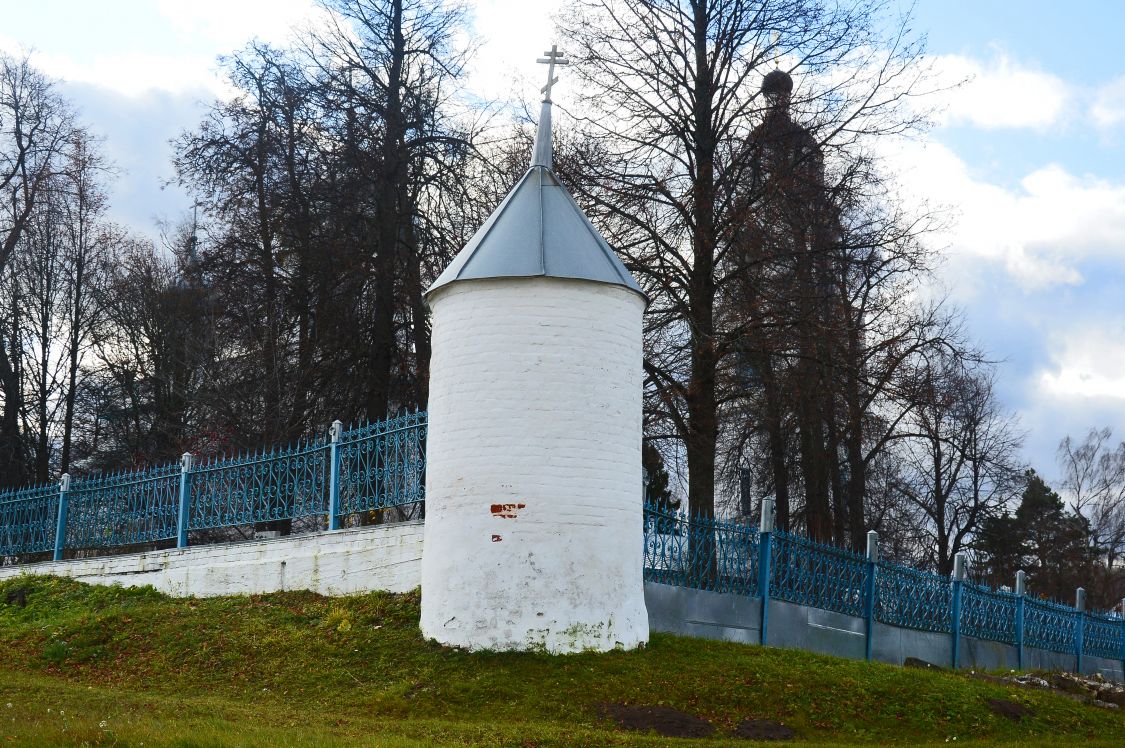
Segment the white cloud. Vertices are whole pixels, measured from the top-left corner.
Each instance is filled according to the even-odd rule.
[[[105,13],[112,18],[115,37],[100,45],[67,46],[48,36],[38,38],[34,35],[18,40],[0,35],[0,50],[20,55],[28,44],[33,46],[33,63],[49,75],[75,83],[97,85],[134,98],[154,90],[173,93],[194,92],[218,96],[229,95],[229,88],[217,72],[216,57],[237,49],[253,39],[283,45],[290,37],[293,30],[321,20],[324,13],[310,0],[159,0],[157,22],[142,29],[131,30],[131,20],[121,7],[108,6]],[[138,51],[146,45],[129,43],[134,32],[164,42],[163,46],[148,45],[148,51]]]
[[[288,39],[292,29],[310,21],[320,12],[312,0],[160,0],[158,7],[161,13],[182,33],[190,35],[201,35],[209,39],[221,50],[229,51],[241,46],[253,38],[272,43],[282,43]]]
[[[1101,128],[1110,128],[1125,123],[1125,76],[1122,76],[1099,88],[1095,93],[1090,112],[1094,123]]]
[[[1100,324],[1085,330],[1072,330],[1054,340],[1051,365],[1040,372],[1038,378],[1040,390],[1046,395],[1057,398],[1107,398],[1125,402],[1125,326],[1120,319],[1116,324],[1107,324],[1108,320],[1102,320]]]
[[[534,100],[542,83],[535,61],[555,41],[565,53],[567,48],[564,40],[553,39],[554,28],[550,15],[561,7],[563,0],[479,0],[473,9],[474,39],[480,45],[470,65],[467,86],[476,94],[486,99],[514,103],[520,100]],[[560,85],[556,99],[565,104],[570,87]]]
[[[124,50],[93,55],[86,59],[79,59],[67,54],[31,50],[31,60],[35,66],[51,77],[74,83],[96,85],[127,96],[138,96],[150,91],[180,92],[203,91],[219,96],[226,88],[217,74],[214,54],[156,54]],[[0,36],[0,50],[17,57],[27,52],[26,48],[14,39]]]
[[[1074,97],[1073,93],[1061,78],[1017,63],[1001,51],[988,63],[959,55],[943,55],[932,58],[939,85],[948,89],[936,95],[939,110],[938,119],[941,124],[967,124],[986,129],[1030,128],[1044,129],[1062,122]],[[926,105],[935,101],[928,96]]]
[[[99,85],[128,96],[137,96],[152,90],[175,92],[202,90],[217,94],[224,89],[214,70],[214,60],[209,56],[178,56],[135,53],[119,53],[98,56],[89,64],[80,64],[65,56],[35,55],[34,62],[51,76],[72,82]]]
[[[898,179],[908,201],[951,209],[949,227],[934,239],[949,248],[956,293],[970,294],[981,289],[972,288],[975,266],[983,262],[998,263],[1026,291],[1081,283],[1080,262],[1094,257],[1120,261],[1125,241],[1125,183],[1075,175],[1056,164],[1048,164],[1027,174],[1017,185],[1008,186],[990,183],[973,172],[951,149],[937,142],[899,141],[889,152],[888,163],[898,166]]]

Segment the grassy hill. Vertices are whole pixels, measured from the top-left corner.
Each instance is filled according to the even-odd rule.
[[[607,713],[618,715],[624,705],[673,708],[710,722],[716,731],[709,739],[675,739],[676,745],[728,745],[743,719],[773,720],[793,729],[799,742],[901,744],[977,741],[1026,745],[1096,741],[1120,746],[1125,716],[1044,692],[1022,690],[957,674],[912,670],[783,650],[656,635],[642,652],[563,656],[454,652],[424,641],[417,630],[419,595],[373,594],[334,599],[303,592],[215,599],[172,599],[150,590],[94,587],[63,579],[34,577],[0,582],[0,745],[210,746],[435,745],[659,745],[670,741],[621,728]],[[1026,716],[1017,721],[995,713],[995,701],[1015,703]]]

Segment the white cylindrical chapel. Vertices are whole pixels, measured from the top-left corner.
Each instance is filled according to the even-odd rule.
[[[469,649],[536,650],[558,653],[637,647],[648,640],[648,619],[643,597],[642,420],[642,316],[647,302],[638,285],[553,174],[551,161],[550,102],[544,102],[532,166],[494,213],[427,292],[432,328],[421,629],[428,638]]]
[[[431,296],[433,355],[431,363],[422,625],[425,636],[469,649],[572,651],[632,648],[648,640],[642,577],[641,420],[641,323],[644,299],[621,285],[560,278],[501,278],[452,284]]]

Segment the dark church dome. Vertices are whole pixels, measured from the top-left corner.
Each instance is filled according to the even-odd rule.
[[[791,76],[787,73],[779,69],[774,69],[764,76],[761,87],[761,93],[769,97],[782,96],[787,96],[792,93],[794,85]]]

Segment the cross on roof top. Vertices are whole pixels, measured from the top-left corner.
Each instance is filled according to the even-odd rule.
[[[544,53],[545,57],[537,59],[537,63],[549,64],[548,77],[547,83],[540,91],[545,94],[544,101],[551,102],[551,89],[554,83],[558,83],[558,79],[554,74],[555,65],[569,65],[569,60],[564,57],[564,53],[558,50],[556,45],[552,45],[552,48]]]

